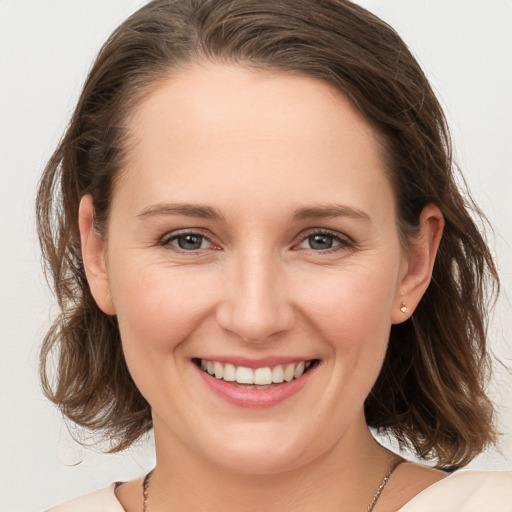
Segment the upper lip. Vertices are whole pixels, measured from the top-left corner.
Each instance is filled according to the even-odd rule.
[[[273,367],[279,365],[284,365],[292,363],[298,363],[302,361],[311,361],[316,358],[297,356],[270,356],[262,358],[252,358],[240,356],[210,355],[208,356],[204,355],[192,359],[197,360],[201,360],[224,363],[230,363],[237,367],[240,366],[254,369],[266,367]]]

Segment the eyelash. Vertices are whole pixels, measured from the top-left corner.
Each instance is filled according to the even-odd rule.
[[[301,246],[305,242],[315,236],[321,236],[331,238],[337,245],[325,249],[315,250],[310,247],[305,249],[317,253],[331,253],[340,250],[353,250],[356,246],[355,242],[347,236],[334,231],[323,229],[316,229],[310,231],[301,237],[300,242],[293,247]],[[195,254],[206,249],[202,248],[188,250],[176,245],[171,243],[174,241],[178,241],[180,238],[189,236],[196,237],[201,239],[201,246],[204,241],[208,241],[212,245],[207,236],[199,232],[195,231],[184,230],[179,232],[174,232],[166,236],[160,241],[158,245],[163,246],[167,246],[172,245],[178,251],[182,253],[190,253]]]
[[[203,241],[209,241],[208,237],[201,233],[196,231],[184,230],[183,231],[175,232],[169,234],[164,237],[159,243],[160,246],[165,246],[174,245],[175,249],[183,253],[196,253],[201,250],[205,250],[200,248],[195,250],[187,250],[182,248],[177,245],[172,244],[173,241],[178,241],[179,239],[187,236],[201,238],[201,246]]]
[[[347,236],[334,231],[323,229],[316,229],[310,231],[303,236],[299,244],[300,245],[307,241],[309,239],[315,236],[320,236],[332,238],[334,242],[338,242],[336,246],[321,250],[316,250],[309,248],[308,250],[312,251],[316,253],[330,253],[335,252],[339,250],[349,249],[350,250],[355,248],[355,243],[352,239]]]

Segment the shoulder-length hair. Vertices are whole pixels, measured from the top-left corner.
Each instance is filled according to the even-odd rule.
[[[397,224],[405,244],[417,231],[420,212],[429,202],[439,206],[446,223],[431,283],[412,318],[401,325],[393,325],[383,369],[364,405],[368,425],[396,437],[400,444],[412,448],[421,458],[435,458],[439,467],[451,469],[465,465],[495,439],[492,405],[484,389],[490,366],[486,343],[487,292],[497,289],[498,278],[489,249],[472,216],[482,217],[468,194],[463,196],[456,184],[446,121],[440,106],[421,68],[395,31],[368,11],[346,0],[154,0],[139,10],[117,29],[102,48],[87,79],[69,127],[44,171],[37,198],[37,219],[42,250],[62,312],[45,337],[41,353],[41,374],[44,391],[69,419],[88,429],[103,432],[112,442],[112,452],[127,447],[152,427],[150,408],[130,377],[123,355],[116,318],[107,316],[96,306],[85,279],[78,233],[78,204],[85,193],[93,196],[96,226],[100,233],[106,228],[114,183],[126,155],[127,119],[135,107],[158,84],[192,62],[207,60],[299,74],[328,82],[349,98],[376,130],[383,147],[389,175],[397,198]],[[50,379],[47,361],[56,348],[58,360],[55,377]]]

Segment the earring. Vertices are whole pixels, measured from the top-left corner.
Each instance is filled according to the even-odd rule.
[[[401,302],[400,307],[400,311],[405,314],[409,312],[409,309],[404,302]]]

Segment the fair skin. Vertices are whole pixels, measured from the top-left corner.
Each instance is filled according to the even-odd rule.
[[[438,208],[429,204],[421,214],[419,235],[405,252],[397,230],[395,201],[375,132],[347,99],[329,85],[310,78],[261,72],[221,64],[202,64],[187,68],[163,83],[139,104],[130,121],[129,158],[115,189],[106,237],[99,236],[93,228],[94,212],[90,196],[84,196],[80,208],[80,227],[86,276],[100,309],[118,318],[126,360],[135,382],[152,407],[157,459],[150,490],[150,510],[274,511],[365,510],[394,456],[375,442],[365,424],[363,403],[379,373],[384,358],[391,325],[408,319],[428,285],[444,222]],[[396,470],[375,511],[395,510],[444,474],[406,463]],[[201,362],[226,370],[226,364],[269,372],[303,362],[310,369],[290,382],[248,387],[201,370]],[[117,488],[117,497],[127,512],[143,510],[139,480]],[[402,302],[410,311],[400,312]]]

